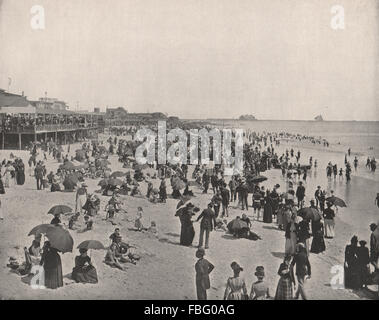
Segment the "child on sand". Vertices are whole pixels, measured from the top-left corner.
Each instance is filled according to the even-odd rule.
[[[143,210],[142,207],[138,207],[137,215],[135,221],[135,227],[138,231],[142,231],[143,230],[142,217]]]

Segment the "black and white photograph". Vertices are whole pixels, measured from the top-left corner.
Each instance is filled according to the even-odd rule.
[[[257,300],[379,300],[379,176],[376,167],[379,156],[379,0],[0,0],[0,300],[148,300],[143,314],[175,317],[185,311],[171,307],[154,307],[153,301],[196,301],[186,314],[233,314],[236,300],[248,300],[252,307]],[[218,300],[221,304],[200,308],[205,300]]]

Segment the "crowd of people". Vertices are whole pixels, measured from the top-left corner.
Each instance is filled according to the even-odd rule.
[[[104,221],[115,224],[121,212],[127,213],[119,196],[125,195],[144,198],[155,204],[165,204],[169,197],[178,201],[175,215],[179,218],[181,226],[179,245],[192,247],[195,236],[194,223],[200,223],[200,229],[196,254],[198,260],[195,266],[197,299],[207,299],[207,291],[210,287],[209,273],[216,267],[205,259],[206,250],[211,250],[211,233],[216,230],[232,237],[254,240],[261,240],[260,236],[253,232],[255,221],[261,221],[267,224],[275,224],[283,233],[283,260],[278,271],[279,280],[274,296],[265,280],[265,266],[256,266],[256,279],[248,293],[245,281],[239,276],[243,269],[236,261],[231,264],[233,276],[227,279],[224,300],[256,300],[273,298],[280,300],[308,298],[305,282],[311,275],[310,254],[318,254],[327,250],[324,238],[333,239],[337,207],[333,190],[328,193],[318,185],[313,198],[306,207],[306,188],[307,172],[318,167],[317,160],[310,157],[308,165],[300,165],[301,152],[290,149],[279,155],[275,151],[280,144],[281,139],[298,139],[329,146],[327,141],[305,136],[284,134],[247,132],[245,136],[243,173],[227,176],[223,165],[196,165],[190,178],[188,164],[164,165],[153,163],[139,165],[133,155],[138,144],[134,141],[109,137],[106,143],[96,140],[84,142],[71,158],[69,144],[66,152],[63,147],[50,143],[43,145],[34,144],[30,149],[29,174],[35,177],[38,190],[49,188],[51,192],[75,192],[75,208],[68,218],[68,229],[74,231],[86,232],[94,229],[94,217],[104,214]],[[345,284],[347,288],[358,289],[374,281],[368,267],[370,263],[377,269],[379,241],[377,224],[371,224],[370,249],[365,247],[366,243],[353,237],[345,252]],[[31,247],[25,251],[26,265],[20,266],[11,258],[9,266],[20,273],[27,272],[34,263],[38,263],[45,268],[46,287],[54,289],[63,286],[61,262],[59,252],[47,240],[40,249],[41,234],[35,236]],[[110,238],[111,242],[107,249],[104,261],[105,265],[125,271],[125,263],[135,264],[142,258],[133,248],[121,240],[120,229],[116,228]],[[74,262],[72,278],[75,282],[88,283],[98,283],[97,270],[87,253],[88,249],[81,248]],[[24,165],[21,159],[15,157],[9,161],[4,160],[1,167],[0,194],[13,183],[22,185],[25,180]],[[143,208],[139,207],[133,220],[135,232],[148,232],[158,237],[158,228],[153,220],[148,228],[143,217]],[[275,168],[282,171],[284,187],[277,183],[270,188],[260,184],[268,179],[261,174]],[[85,179],[101,179],[98,192],[108,197],[102,214],[101,198],[94,193],[89,193]],[[191,201],[195,194],[198,189],[203,197],[211,192],[211,197],[205,208],[196,207]],[[116,154],[127,172],[111,172],[108,159]],[[60,165],[56,172],[48,173],[43,160],[36,160],[42,154],[46,162],[48,156],[56,160]],[[329,163],[326,170],[328,179],[337,176],[337,166]],[[61,215],[55,214],[51,224],[62,228]],[[350,164],[346,161],[346,180],[350,179]],[[147,185],[147,192],[144,196],[139,187],[141,183]],[[232,217],[231,209],[240,211],[242,216]],[[134,128],[116,133],[135,134]],[[159,180],[159,190],[153,187],[153,179]],[[168,194],[166,181],[169,181],[172,193]],[[359,165],[354,159],[354,168]]]

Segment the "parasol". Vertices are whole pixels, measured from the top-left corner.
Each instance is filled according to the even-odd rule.
[[[227,226],[228,230],[233,233],[234,232],[240,230],[244,228],[248,228],[248,227],[247,223],[239,219],[235,219],[231,221],[230,221]]]
[[[326,198],[327,199],[325,200],[333,205],[341,207],[347,207],[346,203],[345,202],[345,201],[338,197],[335,197],[333,194],[333,196]]]
[[[125,173],[124,173],[120,171],[116,171],[112,173],[111,176],[112,178],[116,178],[125,176]]]
[[[32,235],[45,234],[49,241],[52,247],[63,253],[68,252],[72,252],[73,246],[73,239],[68,231],[61,227],[62,226],[57,226],[49,224],[42,224],[35,227],[29,232],[28,236]]]
[[[267,180],[268,178],[264,176],[260,175],[256,175],[258,176],[254,176],[250,178],[249,177],[249,182],[255,183],[259,183]]]
[[[105,249],[105,248],[101,242],[96,240],[85,240],[76,247],[79,249],[87,249],[100,250]]]
[[[303,208],[298,211],[297,215],[304,219],[304,220],[308,220],[317,221],[321,220],[321,215],[319,211],[315,208],[311,207],[306,207],[308,208]]]
[[[59,214],[64,214],[70,212],[72,212],[72,209],[69,207],[65,205],[55,205],[57,206],[53,206],[48,212],[48,214],[56,215]]]

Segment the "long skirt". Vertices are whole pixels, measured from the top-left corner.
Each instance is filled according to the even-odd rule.
[[[354,267],[346,268],[345,266],[344,270],[345,282],[345,287],[351,289],[358,289],[361,287],[362,283],[361,276],[360,272],[359,267]]]
[[[326,250],[324,239],[322,235],[316,234],[313,238],[311,246],[311,248],[310,252],[315,253],[317,254],[322,252]]]
[[[271,205],[267,204],[265,204],[264,209],[263,218],[263,222],[266,223],[272,223],[272,215],[273,211]]]
[[[92,266],[89,267],[85,269],[83,268],[74,268],[72,272],[72,279],[79,283],[91,283],[93,284],[98,283],[98,279],[97,275],[96,268]]]
[[[79,195],[76,203],[76,212],[78,212],[82,213],[83,207],[85,204],[87,200],[87,196],[85,195]]]
[[[3,182],[0,178],[0,194],[5,194],[5,191]]]
[[[296,234],[293,231],[291,234],[291,238],[286,238],[285,247],[285,254],[288,255],[294,255],[296,250],[297,238]]]
[[[195,231],[193,225],[191,224],[189,225],[182,225],[181,229],[180,240],[180,244],[186,246],[191,246],[195,235]]]
[[[278,283],[275,296],[275,300],[292,300],[293,298],[293,290],[292,286],[291,281],[289,278],[285,278],[281,277]]]
[[[324,223],[325,229],[324,227],[325,233],[325,237],[328,238],[333,238],[335,236],[334,227],[335,229],[335,224],[334,219],[324,219]]]
[[[25,182],[25,176],[24,171],[18,171],[17,174],[17,184],[19,185],[23,185]]]
[[[52,289],[56,289],[63,286],[63,279],[62,268],[61,264],[57,264],[59,265],[55,268],[51,269],[45,269],[45,284],[46,288]]]

